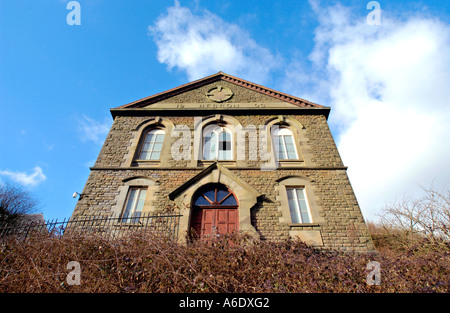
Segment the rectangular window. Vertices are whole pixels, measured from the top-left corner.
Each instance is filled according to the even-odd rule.
[[[297,155],[295,149],[293,138],[293,136],[289,135],[283,135],[282,137],[281,135],[281,140],[284,144],[284,154],[283,154],[285,159],[297,159]]]
[[[286,188],[288,199],[292,223],[311,223],[311,219],[304,188],[300,187],[294,187],[290,188]]]
[[[159,160],[165,135],[163,130],[158,130],[156,131],[152,131],[147,134],[140,153],[139,159],[144,160]]]
[[[131,188],[129,191],[128,197],[122,217],[122,222],[133,223],[138,223],[143,211],[145,200],[147,193],[147,188]]]

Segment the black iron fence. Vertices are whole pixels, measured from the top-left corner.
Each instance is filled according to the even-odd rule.
[[[0,225],[0,238],[14,237],[20,239],[39,236],[52,236],[61,237],[65,235],[84,234],[95,234],[103,236],[120,236],[133,231],[148,231],[157,235],[161,235],[175,239],[178,235],[179,228],[180,214],[166,213],[151,213],[129,218],[106,217],[98,216],[84,216],[73,218],[68,218],[61,221],[53,220],[42,222],[29,222],[25,223],[17,222],[13,224],[6,224]]]

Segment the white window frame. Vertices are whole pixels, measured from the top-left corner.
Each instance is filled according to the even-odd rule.
[[[126,223],[138,223],[143,214],[146,202],[148,191],[148,187],[130,187],[128,191],[127,197],[124,205],[123,210],[121,217],[121,222]],[[142,207],[138,208],[138,206],[142,192],[145,192],[144,198],[143,200]],[[130,203],[130,198],[133,191],[137,190],[138,192],[137,196]],[[136,211],[142,213],[138,216],[135,216]],[[132,206],[129,208],[130,204]]]
[[[142,142],[138,158],[138,160],[157,161],[161,159],[161,154],[163,150],[164,140],[166,135],[164,130],[160,129],[153,129],[144,134],[146,135],[145,136]],[[144,153],[144,147],[147,142],[147,137],[151,134],[155,136],[159,135],[163,135],[163,139],[161,143],[161,149],[158,151],[154,150],[154,148],[156,141],[150,141],[149,144],[152,144],[151,145],[147,151],[146,149],[146,154],[147,154],[151,157],[147,158],[141,158],[143,153]],[[155,153],[159,153],[159,158],[157,159],[152,159],[151,156]]]
[[[310,207],[306,191],[304,187],[294,186],[286,186],[286,194],[287,192],[289,210],[291,215],[291,219],[292,223],[304,223],[308,224],[313,222],[312,219]],[[304,201],[305,203],[307,213],[309,221],[303,221],[303,219],[301,213],[300,205],[299,201]],[[289,194],[290,190],[294,190],[293,194],[294,194],[295,198],[294,199],[294,203],[295,207],[293,209],[289,200]],[[298,198],[298,195],[297,190],[301,190],[302,193],[304,198],[303,200]],[[292,214],[294,210],[296,215],[295,219]],[[297,221],[294,220],[297,219]]]
[[[210,160],[226,161],[230,160],[234,160],[234,146],[233,133],[228,128],[224,126],[220,126],[215,124],[216,125],[210,125],[205,128],[203,132],[202,149],[202,159],[207,161]],[[214,154],[212,158],[205,158],[206,139],[207,135],[214,132],[215,136],[215,140],[213,143],[216,147]],[[223,132],[227,133],[230,138],[230,150],[221,150],[220,143],[220,136]],[[229,151],[230,155],[230,159],[219,159],[220,153],[222,151]],[[208,152],[211,154],[211,151]]]
[[[297,160],[300,158],[299,157],[295,141],[295,138],[293,132],[289,129],[285,127],[277,127],[271,132],[272,134],[272,140],[276,158],[279,160]],[[292,137],[292,142],[295,155],[295,157],[293,158],[289,157],[288,148],[287,149],[286,138],[288,136]],[[285,152],[286,158],[281,158],[281,151],[279,150],[279,146],[280,140]]]

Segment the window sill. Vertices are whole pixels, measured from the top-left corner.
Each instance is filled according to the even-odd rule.
[[[234,160],[199,160],[199,164],[202,165],[208,166],[216,162],[223,164],[231,165],[235,165],[236,163],[236,161]]]
[[[213,159],[215,160],[200,160],[198,161],[205,162],[212,162],[210,163],[217,162],[235,162],[235,160],[219,160]]]
[[[279,160],[277,161],[281,164],[290,164],[288,165],[295,164],[304,164],[304,160],[298,159],[293,159],[295,160],[288,159],[290,160]]]
[[[135,166],[160,166],[161,162],[160,160],[135,160],[132,165]]]
[[[288,225],[288,226],[293,227],[320,227],[320,224],[316,223],[291,223],[289,224]]]

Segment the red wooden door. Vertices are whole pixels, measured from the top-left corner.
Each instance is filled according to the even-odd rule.
[[[192,227],[194,237],[206,238],[211,237],[216,237],[230,233],[238,230],[238,207],[236,199],[232,192],[221,186],[214,186],[201,192],[194,202],[192,219],[191,220],[191,229]]]
[[[238,219],[238,215],[237,217],[238,210],[234,208],[235,209],[218,209],[214,212],[216,213],[215,224],[217,232],[218,235],[222,235],[236,231],[237,231]]]

